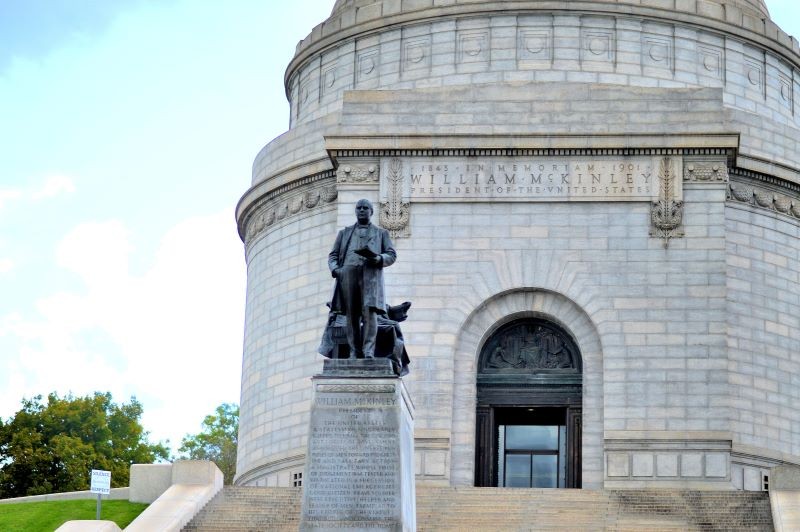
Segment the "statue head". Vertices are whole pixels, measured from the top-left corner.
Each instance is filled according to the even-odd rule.
[[[373,207],[370,201],[366,199],[360,199],[356,204],[355,209],[356,217],[359,224],[368,224],[373,213]]]

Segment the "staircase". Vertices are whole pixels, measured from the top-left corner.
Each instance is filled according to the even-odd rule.
[[[302,488],[231,487],[226,486],[181,530],[188,531],[215,531],[238,532],[252,531],[287,532],[297,532],[299,524]]]
[[[629,532],[653,531],[664,532],[693,531],[773,531],[769,497],[764,492],[660,490],[604,490],[600,491],[487,488],[443,488],[417,486],[417,528],[418,532],[461,531],[606,531]],[[226,487],[183,529],[187,531],[297,531],[299,523],[301,488],[258,488]]]
[[[759,492],[659,490],[556,490],[489,488],[428,488],[418,487],[417,492],[417,523],[419,531],[534,531],[603,531],[633,532],[648,531],[702,531],[773,530],[768,494]]]

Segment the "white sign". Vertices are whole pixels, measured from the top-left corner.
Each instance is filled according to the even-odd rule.
[[[92,470],[91,475],[90,492],[95,493],[108,495],[110,494],[111,472],[102,470]]]

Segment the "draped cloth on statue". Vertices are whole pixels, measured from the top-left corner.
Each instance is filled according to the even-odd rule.
[[[389,358],[392,362],[396,374],[402,376],[408,374],[410,361],[406,350],[402,333],[399,323],[406,319],[408,310],[411,306],[411,302],[405,302],[400,305],[387,307],[386,315],[379,315],[375,354],[375,358]],[[346,332],[346,317],[341,314],[331,312],[322,337],[318,352],[327,358],[348,358],[349,349]]]

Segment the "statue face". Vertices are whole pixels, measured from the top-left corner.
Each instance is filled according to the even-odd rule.
[[[372,206],[370,202],[362,199],[357,202],[355,209],[356,216],[357,220],[360,224],[364,224],[368,223],[373,212]]]

